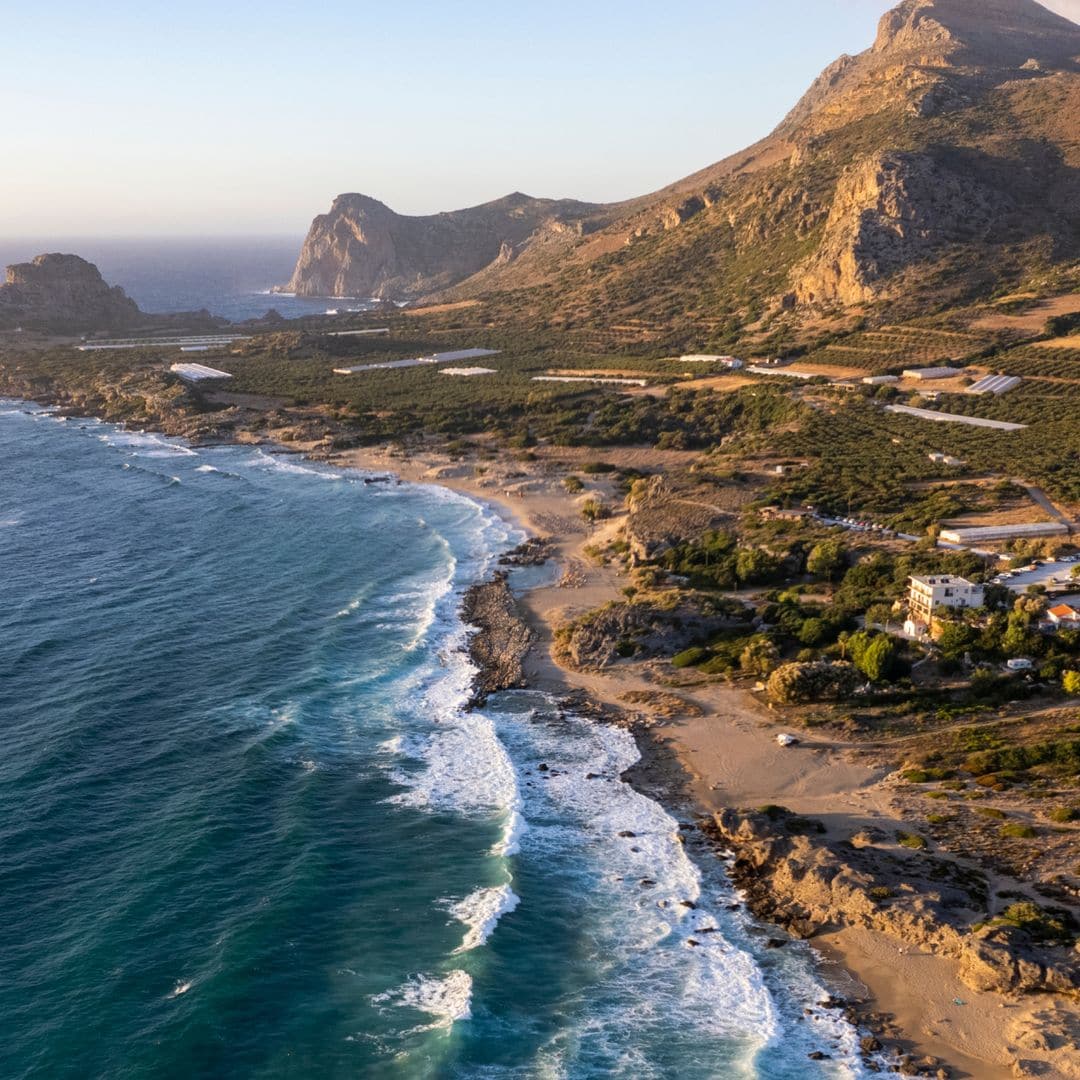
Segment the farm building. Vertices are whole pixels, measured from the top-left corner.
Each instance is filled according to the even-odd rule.
[[[758,364],[748,366],[747,371],[758,375],[780,376],[797,379],[808,380],[816,376],[812,373],[803,372],[792,369],[773,366],[766,366]]]
[[[940,532],[940,539],[946,542],[966,545],[973,543],[1050,537],[1069,534],[1069,529],[1063,522],[1043,522],[1027,524],[1005,524],[988,526],[945,529]]]
[[[1017,387],[1023,381],[1019,377],[1003,375],[988,375],[967,388],[967,393],[976,395],[989,394],[997,395],[1005,393]]]
[[[744,361],[733,356],[725,355],[703,354],[690,354],[680,357],[680,362],[685,363],[718,363],[732,369],[741,369],[744,365]]]
[[[911,416],[934,422],[955,423],[984,428],[1003,431],[1015,431],[1024,430],[1027,425],[972,416],[942,412],[932,410],[901,405],[885,405],[885,410],[894,413]]]
[[[232,374],[197,363],[177,363],[170,366],[171,372],[188,381],[195,382],[214,379],[232,379]]]
[[[862,383],[866,385],[876,386],[897,384],[900,380],[899,376],[894,375],[879,375],[875,376],[867,376],[862,379]]]
[[[920,381],[925,381],[950,378],[963,374],[963,369],[948,367],[930,367],[926,368],[908,369],[903,371],[903,377]]]
[[[499,350],[474,348],[470,349],[436,353],[414,358],[333,369],[334,374],[349,375],[378,370],[391,370],[446,363],[497,355]]]

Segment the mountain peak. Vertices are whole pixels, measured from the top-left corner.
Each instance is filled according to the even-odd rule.
[[[1080,52],[1080,26],[1050,11],[1034,0],[905,0],[881,18],[873,53],[910,53],[951,55],[966,52],[979,61],[1012,66],[1033,59],[1058,63],[1076,59]]]

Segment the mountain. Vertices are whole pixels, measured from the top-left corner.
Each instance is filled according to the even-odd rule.
[[[843,56],[824,71],[775,131],[752,147],[648,196],[609,206],[510,197],[483,207],[425,218],[403,218],[363,196],[344,196],[313,226],[289,288],[308,293],[355,292],[439,301],[481,297],[498,308],[555,325],[625,325],[670,329],[681,325],[722,339],[744,328],[880,307],[892,310],[963,301],[1009,283],[1020,283],[1080,259],[1080,27],[1030,0],[905,0],[881,19],[875,43],[859,56]]]
[[[597,208],[584,203],[535,199],[516,192],[500,200],[463,210],[420,217],[400,216],[378,200],[359,194],[338,195],[327,214],[316,217],[306,238],[294,273],[285,290],[299,295],[404,298],[420,296],[463,281],[487,266],[509,262],[524,244],[537,241],[537,234],[546,230],[574,229]]]
[[[52,253],[37,256],[32,262],[7,266],[5,283],[0,286],[0,326],[23,325],[36,328],[88,330],[122,328],[143,320],[145,316],[119,286],[111,287],[103,280],[97,267],[76,255]]]

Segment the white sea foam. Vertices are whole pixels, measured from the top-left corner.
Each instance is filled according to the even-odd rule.
[[[770,1064],[799,1059],[819,1048],[831,1056],[810,1074],[837,1078],[862,1076],[857,1033],[837,1012],[814,1007],[827,995],[814,976],[808,957],[796,948],[765,952],[747,915],[727,910],[736,895],[717,868],[708,885],[685,849],[677,822],[664,808],[623,782],[620,775],[640,757],[632,735],[578,718],[559,718],[552,704],[534,691],[505,696],[505,711],[493,714],[497,734],[515,763],[529,830],[522,841],[520,859],[559,867],[560,874],[580,875],[580,924],[586,928],[597,970],[589,1001],[539,1055],[535,1063],[542,1074],[572,1075],[583,1053],[622,1063],[613,1071],[619,1076],[656,1077],[666,1075],[654,1059],[656,1040],[671,1031],[686,1044],[688,1053],[708,1053],[709,1043],[724,1047],[726,1077],[767,1075]]]
[[[215,473],[220,471],[215,466],[207,464],[203,464],[196,467],[195,471],[202,473]]]
[[[260,467],[283,473],[318,477],[325,480],[338,481],[343,479],[342,475],[322,469],[299,464],[294,461],[287,460],[285,455],[271,454],[259,449],[244,463],[250,467]]]
[[[455,811],[473,817],[497,817],[503,822],[502,835],[493,853],[506,856],[517,853],[525,826],[515,771],[503,745],[498,740],[492,720],[481,713],[465,711],[473,670],[462,655],[449,654],[450,665],[442,685],[427,694],[418,712],[429,715],[435,729],[430,735],[415,733],[401,737],[399,753],[423,765],[419,770],[391,769],[392,778],[407,789],[389,800],[403,806]]]
[[[362,602],[361,598],[357,597],[349,601],[346,606],[335,613],[335,618],[343,618],[348,616],[358,610]]]
[[[372,1004],[407,1007],[434,1016],[437,1020],[428,1028],[450,1028],[455,1021],[470,1018],[471,1012],[472,978],[466,971],[453,970],[444,976],[418,975],[400,987],[372,997]]]
[[[191,981],[178,981],[169,996],[173,998],[181,996],[185,994],[191,989],[193,982]]]
[[[163,458],[178,456],[199,456],[196,451],[176,440],[152,433],[127,431],[115,429],[96,437],[101,441],[112,447],[129,449],[136,457]]]
[[[468,927],[462,945],[454,952],[463,953],[482,946],[489,938],[502,916],[515,910],[521,899],[514,893],[509,884],[479,889],[449,907],[450,914]]]

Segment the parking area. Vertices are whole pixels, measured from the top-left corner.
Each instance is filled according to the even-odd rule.
[[[1071,556],[1056,561],[1035,563],[1017,570],[1005,571],[993,578],[994,583],[1004,585],[1016,592],[1023,593],[1032,585],[1042,584],[1049,590],[1054,586],[1075,585],[1071,575],[1074,569],[1080,565],[1080,556]]]

